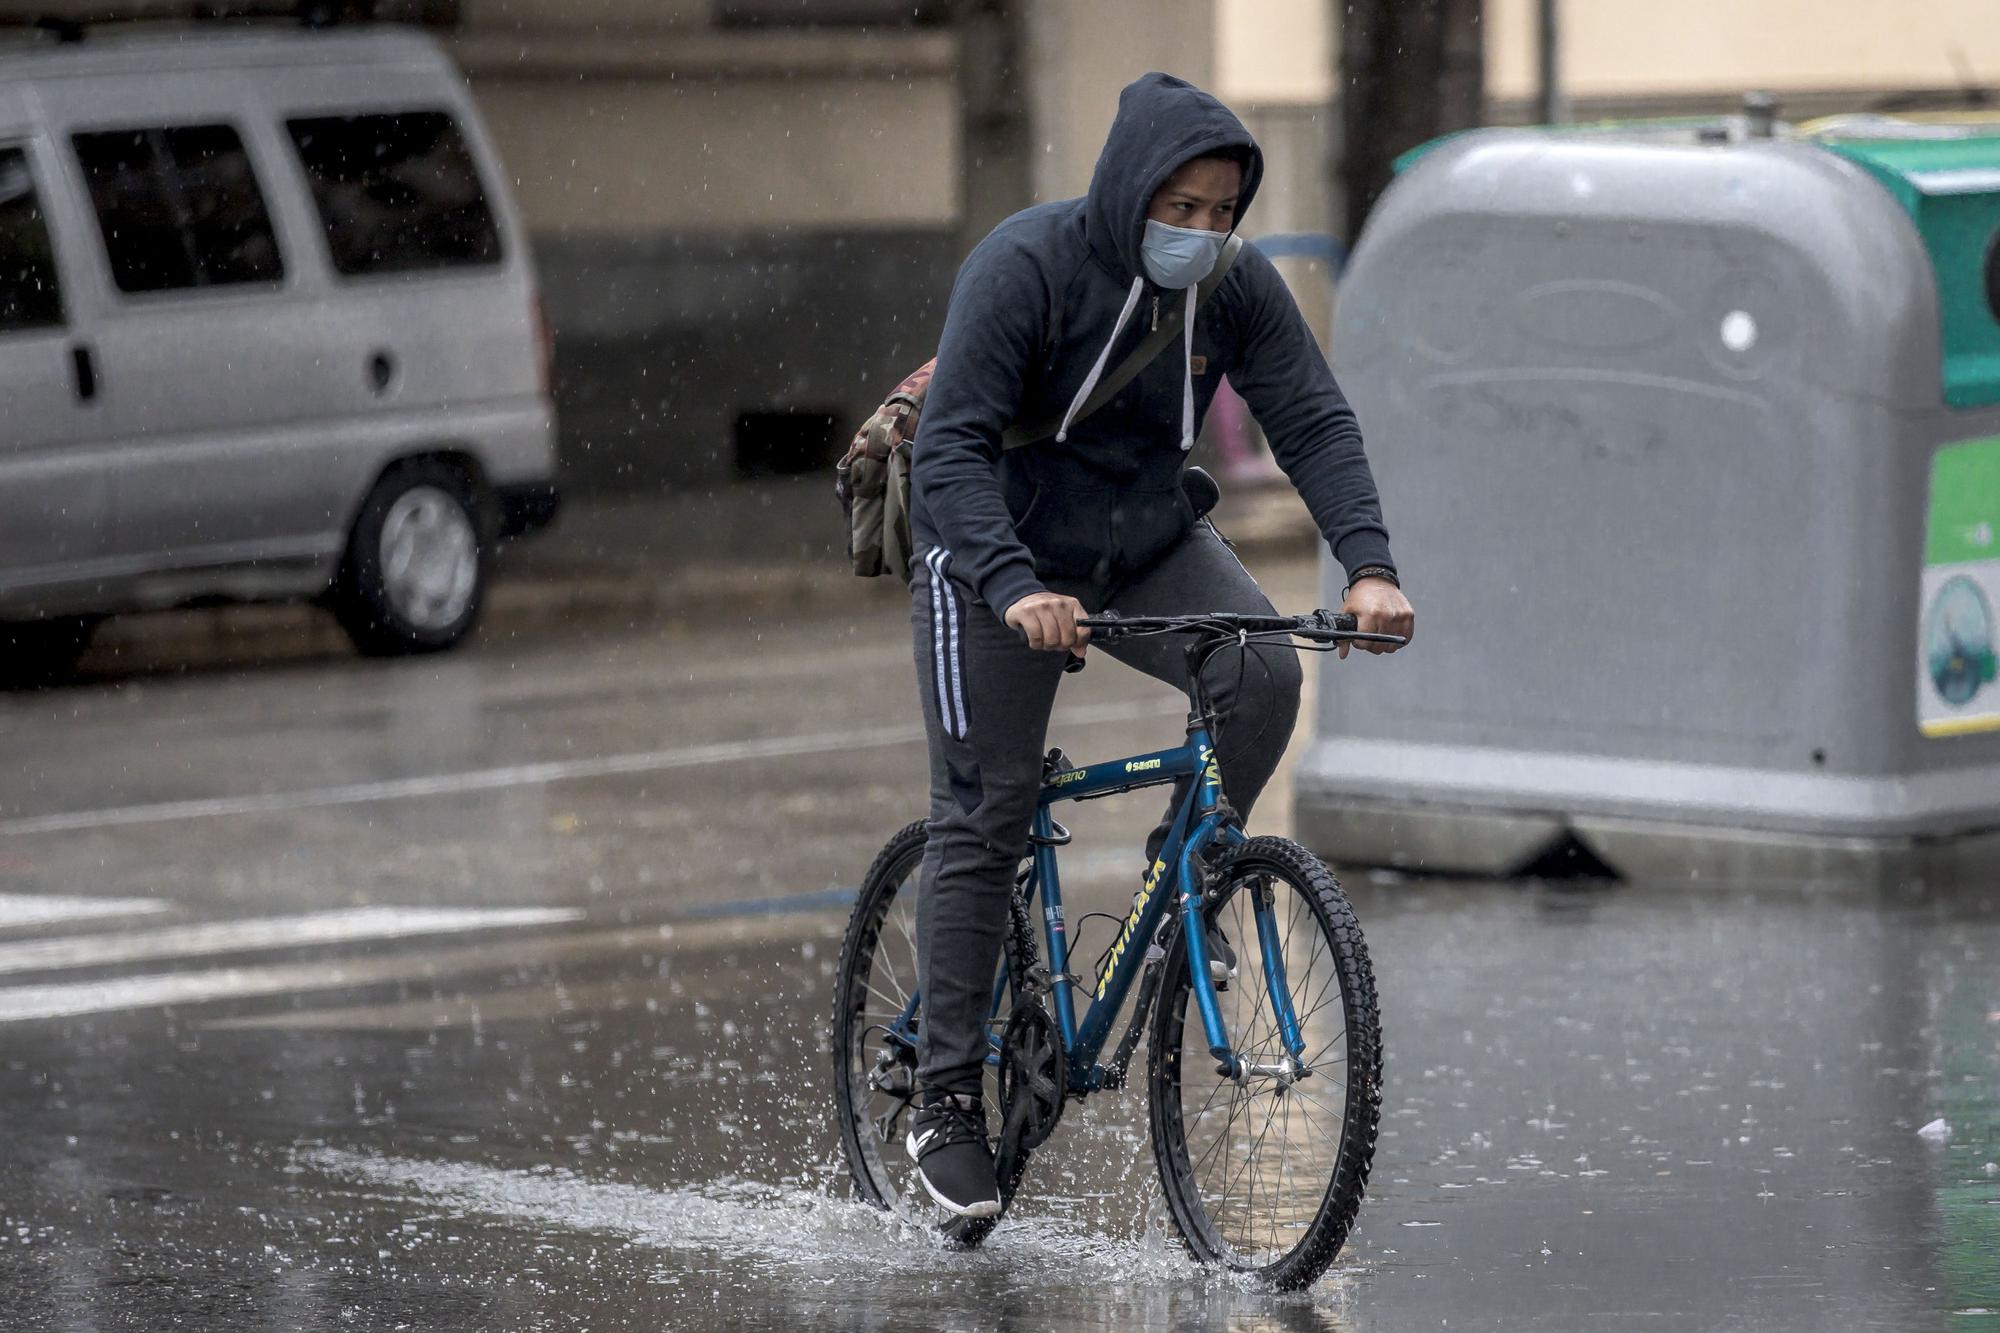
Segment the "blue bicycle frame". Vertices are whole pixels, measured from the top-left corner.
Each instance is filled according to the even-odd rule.
[[[1057,771],[1047,775],[1031,827],[1032,866],[1024,893],[1030,905],[1040,898],[1054,1011],[1066,1055],[1068,1089],[1074,1096],[1104,1087],[1107,1069],[1097,1060],[1135,979],[1140,976],[1167,911],[1177,909],[1190,977],[1209,1049],[1221,1074],[1241,1078],[1246,1069],[1232,1048],[1209,969],[1203,875],[1197,857],[1212,844],[1231,845],[1247,840],[1233,813],[1223,804],[1218,768],[1207,728],[1198,721],[1191,723],[1186,744],[1178,748]],[[1092,986],[1090,1001],[1079,1022],[1072,987],[1056,850],[1065,841],[1050,811],[1060,801],[1097,798],[1174,782],[1183,777],[1195,778],[1170,827],[1170,832]],[[1305,1046],[1285,979],[1281,944],[1269,894],[1258,892],[1253,899],[1261,962],[1279,1033],[1292,1060],[1303,1059]],[[907,1041],[920,998],[914,995],[895,1027]],[[1004,968],[995,985],[994,1011],[997,1015],[1009,982]],[[997,1062],[999,1038],[996,1034],[991,1059]]]

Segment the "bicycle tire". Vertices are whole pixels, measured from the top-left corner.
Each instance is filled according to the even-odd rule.
[[[1335,1063],[1314,1052],[1331,1017],[1324,988],[1337,983],[1344,1073],[1337,1141],[1327,1159],[1324,1189],[1305,1221],[1298,1216],[1313,1203],[1314,1168],[1286,1183],[1292,1152],[1309,1153],[1325,1139],[1334,1103],[1307,1079],[1286,1086],[1274,1078],[1248,1080],[1268,1089],[1260,1094],[1217,1074],[1191,995],[1185,940],[1177,933],[1168,951],[1166,978],[1149,1031],[1149,1122],[1156,1163],[1170,1215],[1184,1243],[1195,1259],[1253,1275],[1280,1290],[1303,1289],[1320,1276],[1343,1248],[1366,1190],[1379,1128],[1382,1058],[1377,993],[1361,928],[1336,879],[1313,853],[1286,838],[1258,837],[1231,849],[1214,868],[1210,918],[1236,934],[1239,974],[1222,1000],[1238,1014],[1228,1027],[1239,1056],[1283,1053],[1274,1029],[1266,1034],[1244,1012],[1270,1012],[1254,920],[1245,906],[1245,887],[1259,881],[1291,890],[1274,908],[1282,922],[1288,988],[1307,1038],[1307,1059],[1328,1082]],[[1281,1108],[1276,1179],[1265,1185],[1271,1216],[1269,1245],[1257,1246],[1259,1161]],[[1223,1088],[1233,1088],[1228,1116],[1212,1146],[1190,1146],[1188,1104],[1201,1102],[1193,1118],[1200,1134]],[[1249,1110],[1262,1116],[1262,1130],[1234,1168],[1233,1129]],[[1310,918],[1317,940],[1293,940],[1291,926]],[[1245,1201],[1232,1211],[1232,1190],[1246,1180]],[[1219,1162],[1223,1185],[1218,1196],[1212,1175]],[[1258,1095],[1269,1096],[1269,1109],[1253,1104]],[[1248,1231],[1235,1221],[1237,1213],[1248,1215]]]
[[[835,1113],[850,1174],[858,1198],[893,1211],[901,1199],[881,1154],[882,1138],[868,1127],[874,1118],[866,1113],[875,1094],[866,1087],[867,1071],[855,1066],[863,1035],[855,1030],[869,1015],[869,989],[881,929],[899,889],[912,878],[921,859],[927,834],[925,821],[917,820],[897,831],[876,855],[863,878],[845,932],[837,965],[830,1047],[833,1058]],[[914,954],[912,950],[909,984],[914,986]],[[914,1060],[908,1073],[914,1077]]]
[[[890,1211],[937,1222],[948,1241],[964,1249],[978,1245],[999,1220],[954,1217],[927,1201],[900,1143],[908,1118],[907,1102],[886,1135],[875,1129],[875,1116],[892,1110],[893,1096],[883,1096],[879,1104],[866,1079],[874,1062],[866,1057],[868,1028],[890,1001],[907,1002],[907,987],[881,994],[875,986],[874,967],[884,925],[905,890],[910,894],[908,924],[914,926],[915,873],[922,860],[927,833],[927,821],[917,820],[897,831],[877,854],[864,877],[843,939],[837,970],[830,1045],[834,1068],[835,1115],[856,1196]],[[1024,978],[1039,958],[1028,915],[1016,894],[1003,964],[1011,968],[1014,979]],[[1001,1180],[1003,1205],[1010,1202],[1028,1163],[1025,1151],[1010,1179]],[[988,1067],[986,1104],[998,1107],[997,1072]],[[909,968],[898,972],[914,985],[914,934],[909,933]],[[914,1084],[914,1057],[909,1058],[905,1071]]]

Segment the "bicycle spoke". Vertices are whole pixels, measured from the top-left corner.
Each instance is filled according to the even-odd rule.
[[[1329,1117],[1337,1124],[1345,1125],[1345,1117],[1344,1112],[1336,1111],[1311,1094],[1302,1091],[1296,1085],[1289,1091],[1297,1095],[1300,1099]]]
[[[1201,1108],[1195,1112],[1191,1120],[1198,1120],[1207,1113],[1217,1097],[1223,1090],[1232,1086],[1228,1081],[1219,1079],[1215,1086],[1209,1093]],[[1191,1123],[1184,1110],[1183,1118],[1184,1124]]]
[[[1244,1162],[1226,1182],[1217,1209],[1218,1215],[1226,1209],[1230,1195],[1236,1181],[1242,1178],[1245,1172],[1255,1160],[1255,1143],[1246,1150]],[[1267,1113],[1263,1130],[1268,1131],[1271,1113]],[[1276,1110],[1276,1101],[1274,1097],[1272,1111]],[[1261,1142],[1262,1134],[1260,1133],[1257,1141]]]
[[[1231,1083],[1224,1081],[1217,1084],[1216,1093],[1227,1089],[1231,1092],[1230,1115],[1217,1133],[1215,1140],[1203,1153],[1200,1161],[1194,1164],[1193,1169],[1198,1172],[1199,1166],[1207,1160],[1219,1147],[1228,1142],[1230,1129],[1234,1124],[1240,1099],[1235,1094],[1241,1091]],[[1215,1093],[1211,1093],[1211,1102]]]
[[[1335,965],[1328,977],[1320,983],[1319,989],[1309,995],[1303,1007],[1310,1012],[1316,1012],[1324,1003],[1330,988],[1336,997],[1340,995],[1340,969]],[[1302,995],[1311,985],[1311,972],[1319,956],[1318,945],[1323,941],[1316,941],[1305,970],[1305,979],[1297,989]]]
[[[903,984],[885,950],[878,947],[874,960],[879,966],[886,981],[907,998],[908,990]]]
[[[1317,1068],[1319,1061],[1336,1043],[1344,1041],[1347,1035],[1347,1030],[1344,1025],[1339,1032],[1322,1046],[1312,1057],[1305,1062],[1308,1067]],[[1333,1063],[1341,1064],[1345,1062],[1345,1052],[1340,1060]]]
[[[1220,1159],[1220,1165],[1224,1178],[1221,1192],[1203,1191],[1215,1197],[1215,1207],[1212,1212],[1217,1223],[1221,1222],[1220,1214],[1227,1200],[1229,1184],[1232,1178],[1229,1152],[1222,1152]],[[1238,1114],[1248,1099],[1236,1098],[1231,1101],[1232,1115],[1223,1127],[1211,1152],[1217,1147],[1226,1147],[1233,1143],[1233,1131]]]
[[[1278,1211],[1277,1206],[1279,1197],[1286,1188],[1286,1176],[1292,1139],[1289,1122],[1291,1117],[1291,1104],[1289,1099],[1284,1099],[1286,1103],[1286,1127],[1282,1133],[1279,1164],[1277,1175],[1277,1188],[1272,1195],[1272,1213],[1271,1222],[1274,1248],[1279,1229]]]
[[[1190,1176],[1196,1178],[1198,1185],[1201,1169],[1215,1153],[1220,1146],[1227,1141],[1225,1135],[1218,1135],[1202,1153],[1199,1158],[1190,1163]]]
[[[872,976],[867,985],[868,992],[888,1007],[883,1012],[890,1019],[900,1017],[908,1003],[908,996],[893,997],[882,992],[875,986]],[[864,1011],[871,1013],[875,1011]]]

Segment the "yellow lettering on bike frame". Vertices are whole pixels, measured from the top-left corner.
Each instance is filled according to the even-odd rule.
[[[1203,782],[1220,786],[1219,768],[1213,749],[1205,746],[1202,751],[1201,760],[1203,764]]]
[[[1098,980],[1095,995],[1102,1000],[1107,994],[1112,976],[1116,973],[1120,961],[1139,925],[1151,897],[1165,875],[1167,863],[1161,858],[1156,860],[1147,875],[1141,890],[1135,899],[1132,910],[1111,950]]]

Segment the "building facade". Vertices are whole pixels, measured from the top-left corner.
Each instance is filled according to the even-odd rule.
[[[1017,207],[1082,191],[1124,82],[1155,68],[1208,85],[1239,111],[1266,149],[1268,177],[1248,231],[1288,239],[1281,264],[1316,327],[1327,329],[1338,254],[1331,163],[1339,138],[1332,0],[307,0],[328,10],[424,24],[444,41],[472,80],[532,232],[557,351],[564,468],[572,491],[687,487],[818,466],[902,374],[930,356],[956,264],[991,223]],[[1970,97],[2000,72],[2000,26],[1989,22],[1990,0],[1708,0],[1564,0],[1561,67],[1576,118],[1730,110],[1752,86],[1777,92],[1789,116]],[[1489,120],[1525,122],[1535,107],[1536,0],[1485,0]],[[0,16],[186,17],[190,0],[45,0],[0,4]],[[211,0],[201,12],[290,9],[293,0]]]

